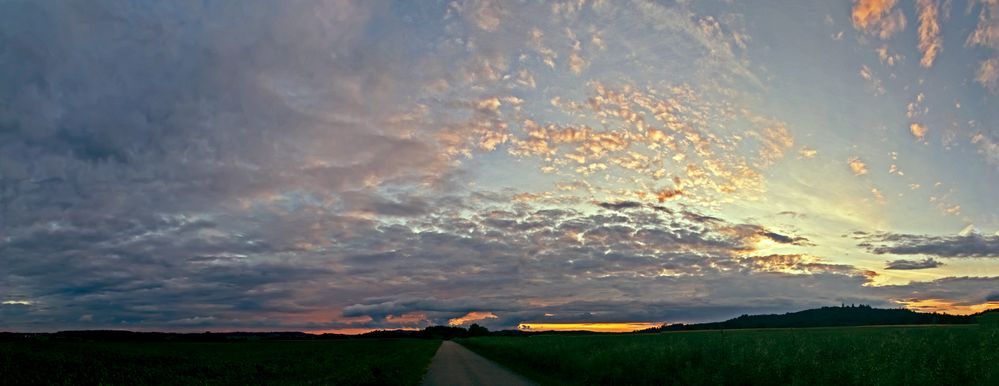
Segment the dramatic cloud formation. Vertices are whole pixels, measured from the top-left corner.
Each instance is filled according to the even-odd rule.
[[[542,124],[530,119],[525,120],[522,129],[523,135],[511,137],[509,153],[521,157],[540,157],[544,162],[543,171],[560,174],[571,173],[574,177],[600,175],[626,176],[642,181],[633,194],[634,198],[656,199],[661,202],[681,194],[689,200],[708,202],[729,201],[739,196],[756,195],[763,191],[762,171],[781,158],[795,142],[783,122],[754,115],[747,111],[732,112],[723,106],[715,106],[687,86],[671,86],[666,95],[660,95],[654,90],[642,91],[628,85],[614,89],[597,82],[592,96],[584,102],[560,100],[552,103],[581,124],[577,125],[548,123]],[[748,121],[753,126],[737,131],[717,130],[735,124],[736,118]],[[597,122],[605,128],[595,128],[582,122]],[[753,149],[748,156],[738,150]]]
[[[944,264],[931,258],[920,260],[896,260],[887,262],[884,269],[897,270],[914,270],[934,268],[942,266]]]
[[[630,320],[704,319],[721,313],[771,309],[792,300],[795,293],[807,290],[824,299],[821,287],[866,283],[871,274],[846,265],[827,264],[815,257],[750,257],[761,239],[788,245],[802,244],[803,238],[784,235],[753,224],[738,224],[676,208],[628,206],[628,211],[586,213],[519,206],[512,210],[494,209],[456,218],[443,212],[430,218],[392,225],[339,217],[318,224],[335,235],[336,242],[300,239],[288,234],[245,234],[242,241],[226,244],[218,235],[221,224],[183,220],[153,222],[154,236],[123,240],[111,230],[121,226],[87,227],[44,228],[16,238],[5,246],[5,253],[24,257],[10,261],[15,272],[35,272],[44,253],[57,256],[64,268],[24,287],[39,303],[28,306],[53,322],[77,324],[81,314],[101,323],[135,323],[137,328],[193,323],[192,316],[201,322],[254,328],[272,325],[317,329],[411,327],[476,320],[496,327],[511,327],[523,322],[608,322]],[[271,229],[290,228],[315,216],[328,217],[315,207],[288,213],[274,212]],[[325,315],[333,321],[324,323],[273,320],[258,314],[262,310],[293,315]],[[85,260],[73,243],[97,243],[88,253],[121,257],[104,260]],[[64,243],[39,248],[36,243],[58,236]],[[706,303],[701,290],[719,294]],[[666,304],[656,293],[672,293]],[[341,315],[325,313],[327,309],[343,311]],[[143,253],[156,245],[157,254]],[[188,300],[181,303],[167,301],[180,298]]]
[[[999,257],[999,235],[983,235],[973,232],[964,235],[948,236],[940,236],[882,233],[859,235],[858,239],[863,241],[858,245],[876,254],[889,254],[908,255],[917,254],[951,258],[980,257]]]
[[[993,308],[997,305],[992,297],[994,293],[992,289],[999,285],[999,277],[949,277],[925,282],[913,282],[903,285],[895,285],[880,287],[879,291],[912,309],[924,312],[938,312],[946,310],[965,314],[984,311]]]
[[[919,42],[918,46],[919,50],[922,54],[920,61],[921,66],[925,68],[932,67],[934,60],[941,50],[942,40],[940,37],[940,31],[938,9],[937,3],[933,0],[918,0],[917,4],[919,23],[918,32]]]
[[[868,33],[873,34],[884,40],[888,39],[897,32],[903,30],[906,25],[906,19],[903,13],[899,10],[892,11],[895,4],[895,0],[856,0],[853,5],[852,14],[853,24],[855,28],[862,30]]]
[[[353,331],[478,323],[493,328],[579,326],[602,328],[723,319],[745,313],[789,311],[844,302],[966,312],[983,308],[994,298],[999,221],[993,199],[999,187],[999,135],[994,105],[997,77],[997,2],[976,1],[963,8],[936,1],[807,2],[798,7],[749,6],[730,2],[571,1],[519,2],[468,0],[429,3],[352,1],[128,2],[46,2],[14,0],[0,4],[0,329],[37,331],[76,328]],[[945,236],[970,224],[984,231]]]

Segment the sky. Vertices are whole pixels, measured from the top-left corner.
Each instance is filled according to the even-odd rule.
[[[665,323],[717,321],[745,314],[786,312],[845,303],[966,314],[999,306],[999,8],[997,0],[631,1],[85,1],[0,1],[0,330],[41,331],[84,329],[347,332],[477,323],[489,328],[629,330]]]

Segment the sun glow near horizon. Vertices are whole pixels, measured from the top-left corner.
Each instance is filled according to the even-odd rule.
[[[626,323],[521,323],[517,328],[522,331],[580,331],[603,332],[632,332],[650,328],[659,327],[663,323],[635,322],[628,322]]]

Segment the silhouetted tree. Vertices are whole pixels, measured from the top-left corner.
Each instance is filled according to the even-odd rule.
[[[469,327],[468,332],[468,336],[484,336],[489,334],[489,330],[485,327],[481,326],[477,324],[473,324]]]

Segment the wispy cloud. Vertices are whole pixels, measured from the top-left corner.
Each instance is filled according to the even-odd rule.
[[[966,45],[984,47],[991,51],[991,57],[980,61],[975,78],[981,85],[993,93],[999,92],[999,3],[992,1],[983,1],[978,3],[981,7],[977,25],[973,32],[967,37]]]
[[[867,174],[867,165],[861,160],[857,157],[851,157],[848,161],[848,165],[850,169],[854,175],[859,176]]]
[[[892,11],[895,4],[895,0],[856,0],[852,8],[852,18],[854,27],[867,33],[873,34],[884,40],[888,39],[897,32],[904,30],[906,23],[905,15],[899,10]]]
[[[923,55],[920,61],[921,66],[925,68],[931,68],[935,59],[942,49],[942,40],[940,36],[940,30],[938,10],[938,4],[933,0],[917,0],[917,9],[919,22],[918,31],[918,48]]]
[[[882,95],[886,93],[886,90],[882,82],[867,65],[862,65],[859,75],[868,82],[875,95]]]
[[[923,124],[919,123],[910,123],[910,133],[918,140],[923,140],[928,130]]]

